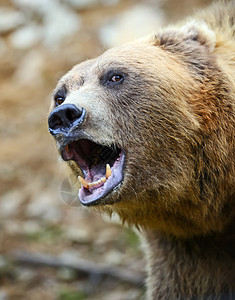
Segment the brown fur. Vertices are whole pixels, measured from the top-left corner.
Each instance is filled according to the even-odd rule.
[[[108,195],[98,209],[108,213],[117,212],[123,221],[139,227],[145,239],[148,262],[147,299],[222,299],[222,294],[230,298],[235,291],[234,236],[235,163],[235,6],[233,1],[229,3],[215,4],[204,12],[198,14],[183,25],[168,28],[153,36],[109,50],[97,59],[91,60],[76,66],[62,78],[58,85],[57,90],[64,86],[67,91],[66,103],[72,103],[85,108],[89,115],[80,127],[98,143],[109,145],[115,144],[124,149],[126,154],[125,176],[121,187]],[[102,75],[110,69],[121,70],[127,74],[123,87],[119,89],[106,89],[102,83]],[[80,171],[75,162],[68,162],[77,176]]]

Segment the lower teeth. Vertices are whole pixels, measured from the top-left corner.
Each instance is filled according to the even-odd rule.
[[[88,183],[89,188],[98,186],[99,184],[107,182],[106,181],[106,179],[107,178],[103,177],[101,179],[95,182]]]
[[[89,190],[89,189],[97,187],[101,184],[106,182],[107,179],[111,176],[112,172],[109,164],[106,164],[106,172],[105,177],[103,177],[97,181],[93,182],[86,180],[80,176],[78,176],[79,181],[85,188]]]

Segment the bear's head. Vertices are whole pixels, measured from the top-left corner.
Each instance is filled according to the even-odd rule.
[[[117,47],[107,51],[98,58],[86,61],[76,66],[61,79],[56,88],[52,102],[52,111],[49,118],[49,130],[55,138],[61,157],[66,161],[81,184],[79,191],[79,199],[83,205],[91,206],[108,213],[117,212],[123,220],[140,227],[160,230],[181,236],[206,233],[222,230],[230,220],[230,206],[234,195],[231,188],[234,183],[234,163],[231,158],[234,153],[234,104],[230,101],[231,93],[229,81],[216,60],[216,45],[214,33],[203,24],[191,23],[183,27],[168,29],[156,35]]]

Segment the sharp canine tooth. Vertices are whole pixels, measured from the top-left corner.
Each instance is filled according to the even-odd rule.
[[[80,176],[78,176],[79,182],[87,189],[89,189],[89,185],[91,183]]]
[[[107,179],[111,176],[112,172],[109,164],[106,164],[106,179]]]

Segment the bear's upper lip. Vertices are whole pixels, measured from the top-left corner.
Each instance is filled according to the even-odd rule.
[[[123,180],[124,174],[124,167],[125,157],[124,150],[113,145],[111,147],[96,143],[89,139],[83,138],[76,140],[70,141],[62,148],[61,154],[62,158],[66,161],[72,160],[75,161],[83,172],[84,178],[80,177],[81,187],[78,194],[80,202],[84,205],[88,206],[90,205],[105,204],[105,201],[102,201],[109,193],[120,185]]]

